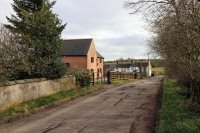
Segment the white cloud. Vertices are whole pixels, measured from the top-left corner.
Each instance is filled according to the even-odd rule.
[[[123,8],[123,4],[124,0],[108,0],[104,1],[100,0],[57,0],[57,2],[53,9],[59,16],[63,21],[63,23],[68,23],[61,37],[65,39],[74,38],[94,38],[97,48],[105,58],[107,60],[113,60],[122,57],[145,58],[146,56],[145,54],[147,50],[146,45],[146,40],[151,37],[150,33],[145,30],[145,23],[140,15],[130,15],[128,11]],[[5,16],[10,16],[11,13],[13,13],[12,8],[10,4],[13,0],[1,0],[0,5],[0,22],[5,23],[7,22]]]

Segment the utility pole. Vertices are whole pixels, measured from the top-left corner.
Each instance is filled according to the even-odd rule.
[[[147,73],[148,75],[146,76],[151,76],[150,63],[150,56],[149,58],[150,54],[149,52],[148,55],[148,60]]]

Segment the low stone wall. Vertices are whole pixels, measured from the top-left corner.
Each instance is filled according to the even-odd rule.
[[[63,78],[54,80],[36,79],[27,80],[23,80],[8,82],[4,85],[1,85],[0,88],[0,110],[10,107],[16,104],[17,104],[30,100],[36,99],[41,97],[44,96],[50,95],[58,92],[75,88],[76,84],[76,82],[75,77],[67,77]]]

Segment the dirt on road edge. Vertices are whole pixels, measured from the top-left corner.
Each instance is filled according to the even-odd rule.
[[[159,121],[160,114],[160,110],[162,106],[162,102],[161,102],[163,94],[163,85],[164,79],[161,80],[161,85],[157,95],[156,98],[157,102],[156,103],[155,111],[154,124],[154,129],[153,133],[156,133],[156,129]]]

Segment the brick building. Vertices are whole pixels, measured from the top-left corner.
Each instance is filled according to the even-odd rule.
[[[64,63],[68,66],[68,73],[73,73],[74,71],[81,70],[88,70],[92,73],[97,73],[100,75],[101,75],[103,71],[104,61],[104,57],[99,53],[96,50],[95,44],[93,39],[72,39],[68,40],[63,40],[63,57],[62,59]]]

